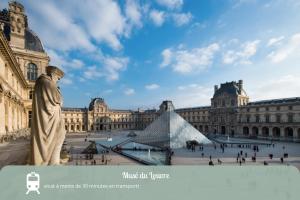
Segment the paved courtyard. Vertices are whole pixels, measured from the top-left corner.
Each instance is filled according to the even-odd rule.
[[[208,165],[211,156],[214,165],[218,165],[218,158],[222,163],[222,165],[241,165],[237,160],[237,155],[243,151],[243,155],[239,157],[246,159],[242,165],[263,165],[265,160],[270,165],[292,165],[300,169],[300,143],[274,142],[274,145],[258,145],[259,151],[254,154],[253,145],[249,148],[243,147],[239,147],[236,145],[231,146],[229,143],[223,152],[219,144],[213,145],[205,145],[202,151],[197,146],[194,152],[185,148],[177,149],[173,150],[174,154],[171,161],[172,165]],[[85,136],[77,134],[78,135],[69,135],[67,139],[68,146],[72,145],[74,149],[74,152],[80,152],[90,144],[89,140],[105,140],[110,137],[120,139],[120,137],[127,137],[128,131],[124,131],[120,132],[94,133],[89,134],[85,143]],[[108,155],[109,162],[106,164],[138,164],[137,162],[109,150],[109,157]],[[280,160],[284,153],[288,153],[288,157],[283,159],[285,160],[282,164]],[[252,162],[251,158],[256,153],[256,162]],[[96,155],[95,160],[101,160],[101,155]],[[273,158],[269,159],[269,154],[273,154]],[[68,164],[74,164],[74,162]]]
[[[254,154],[253,148],[239,147],[236,144],[231,147],[230,143],[225,147],[223,152],[218,143],[215,149],[214,145],[205,145],[202,151],[197,146],[194,152],[185,148],[175,149],[171,161],[171,165],[209,165],[210,157],[214,165],[218,165],[218,159],[223,163],[220,165],[241,165],[237,160],[237,155],[243,151],[243,155],[240,156],[246,159],[242,165],[263,165],[265,160],[270,165],[292,165],[300,169],[300,143],[296,143],[274,142],[274,146],[259,145],[259,150],[256,154],[256,162],[252,162],[251,158]],[[114,152],[108,149],[104,156],[101,154],[94,155],[93,159],[86,159],[85,155],[81,152],[90,145],[89,141],[106,140],[111,137],[113,138],[126,138],[129,131],[124,131],[120,132],[86,133],[68,134],[66,138],[66,148],[70,152],[72,160],[64,164],[69,165],[93,165],[91,164],[100,165],[138,165],[141,163]],[[26,161],[29,149],[29,141],[25,140],[19,140],[8,143],[4,143],[0,144],[0,166],[1,168],[6,165],[21,165],[26,163]],[[285,160],[282,164],[280,160],[284,153],[288,153],[288,157],[283,159]],[[269,154],[273,154],[273,158],[269,159]]]
[[[218,158],[222,163],[222,165],[241,165],[237,160],[238,153],[244,152],[242,153],[244,154],[239,156],[245,158],[245,163],[242,163],[242,165],[263,165],[265,160],[270,166],[272,164],[281,165],[283,164],[296,166],[300,170],[300,143],[293,143],[275,142],[273,148],[273,145],[269,146],[265,145],[259,145],[259,152],[254,152],[252,148],[240,148],[235,145],[234,144],[232,148],[229,144],[224,149],[224,153],[218,144],[215,150],[214,145],[204,146],[202,151],[197,148],[193,153],[191,150],[185,149],[180,149],[174,150],[174,154],[172,157],[172,164],[177,165],[177,164],[184,165],[208,165],[211,156],[212,161],[216,166],[218,163]],[[280,159],[284,153],[288,153],[288,158],[284,158],[284,162],[282,164]],[[252,162],[252,158],[256,153],[256,162]],[[273,158],[271,160],[268,154],[273,154]]]
[[[104,133],[94,133],[84,134],[86,133],[71,134],[67,135],[66,140],[66,147],[70,152],[72,159],[66,164],[69,165],[124,165],[137,165],[141,164],[131,159],[125,157],[114,152],[110,150],[108,150],[108,152],[104,154],[103,159],[102,158],[102,154],[99,154],[93,155],[93,159],[86,159],[85,155],[81,153],[85,149],[90,145],[89,141],[102,140],[107,140],[108,137],[120,137],[118,136],[125,137],[129,133],[127,132],[108,132]],[[70,150],[71,147],[71,152]]]
[[[8,165],[22,165],[26,163],[28,154],[29,152],[29,142],[30,141],[26,140],[21,139],[23,140],[18,140],[10,142],[1,143],[0,146],[0,169],[5,166]]]

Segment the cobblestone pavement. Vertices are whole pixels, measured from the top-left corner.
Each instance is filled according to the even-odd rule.
[[[19,140],[11,142],[7,143],[4,143],[0,144],[0,168],[1,168],[7,165],[22,165],[26,164],[27,158],[29,151],[29,141],[27,140]]]

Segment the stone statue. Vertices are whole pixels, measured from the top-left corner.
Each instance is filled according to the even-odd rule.
[[[42,74],[36,81],[34,89],[34,95],[32,103],[32,110],[31,133],[31,145],[30,164],[35,165],[60,165],[60,153],[65,137],[64,122],[62,118],[61,108],[62,104],[62,97],[58,87],[57,86],[57,81],[63,77],[64,73],[58,68],[53,66],[49,66],[45,69],[47,74]]]

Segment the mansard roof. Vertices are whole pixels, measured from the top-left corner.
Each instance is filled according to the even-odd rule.
[[[28,28],[26,28],[25,31],[25,49],[31,50],[32,51],[45,52],[42,44],[40,39],[39,38],[33,31]]]
[[[208,110],[212,107],[210,106],[202,106],[198,107],[194,107],[180,108],[174,110],[177,112],[181,112],[193,110]]]
[[[224,95],[224,94],[233,95],[240,95],[247,96],[247,95],[244,89],[239,87],[238,83],[234,81],[230,82],[227,82],[220,85],[220,88],[217,89],[214,94],[213,98]]]
[[[274,104],[292,103],[294,103],[299,102],[300,104],[300,97],[293,97],[291,98],[283,98],[277,99],[263,100],[251,102],[250,101],[247,105],[251,106],[252,105],[259,105]]]
[[[86,112],[87,110],[87,108],[81,108],[67,107],[63,107],[62,110],[65,111],[81,112]]]
[[[98,98],[93,98],[90,103],[89,106],[89,111],[92,111],[94,109],[95,105],[104,104],[106,106],[104,99],[102,98],[96,97]]]

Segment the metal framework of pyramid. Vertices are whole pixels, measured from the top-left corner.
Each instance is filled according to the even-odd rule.
[[[168,109],[163,112],[160,116],[142,131],[135,139],[136,142],[152,145],[154,146],[176,148],[181,148],[186,146],[186,141],[196,140],[198,143],[207,144],[212,142],[208,139],[200,132],[185,120],[178,114],[172,109]]]

